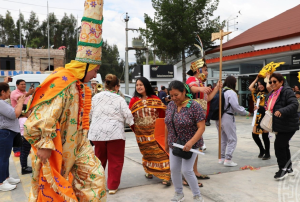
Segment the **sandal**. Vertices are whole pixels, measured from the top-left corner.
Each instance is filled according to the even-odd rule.
[[[164,180],[163,179],[162,184],[167,186],[171,186],[171,181],[169,180],[170,181],[166,180]]]
[[[183,180],[183,185],[185,186],[189,186],[188,182],[184,179]],[[203,187],[203,184],[199,182],[198,181],[198,185],[199,187]]]
[[[209,179],[211,178],[207,175],[203,175],[197,176],[196,174],[197,179],[206,180],[204,179]]]
[[[145,176],[147,179],[153,179],[153,175],[148,173],[146,173]]]

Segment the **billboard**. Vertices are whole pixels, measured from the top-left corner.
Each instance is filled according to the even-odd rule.
[[[174,78],[174,66],[172,65],[150,65],[150,78]]]
[[[295,65],[299,65],[300,63],[300,54],[294,54],[296,55],[292,55],[292,64]]]

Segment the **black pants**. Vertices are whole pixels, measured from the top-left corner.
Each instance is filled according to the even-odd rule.
[[[278,134],[274,136],[276,136],[276,138],[274,144],[276,158],[277,158],[278,165],[280,169],[286,168],[290,168],[292,167],[291,156],[289,146],[289,142],[295,133],[296,132],[278,132]]]
[[[21,167],[23,168],[28,166],[27,163],[29,152],[30,154],[31,147],[30,143],[23,137],[22,138],[22,144],[20,158]]]

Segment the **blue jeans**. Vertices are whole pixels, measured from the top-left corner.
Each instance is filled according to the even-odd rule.
[[[0,129],[0,170],[0,183],[3,183],[9,176],[9,160],[13,144],[13,141],[17,133],[9,130],[4,129]]]

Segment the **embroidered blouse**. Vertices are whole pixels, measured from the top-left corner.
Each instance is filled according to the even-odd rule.
[[[206,119],[205,118],[206,114],[204,109],[203,109],[199,103],[193,100],[191,106],[188,108],[183,106],[179,112],[177,112],[177,105],[172,101],[170,102],[166,111],[166,114],[165,121],[168,131],[168,144],[172,149],[172,143],[177,141],[177,138],[175,134],[174,128],[175,126],[176,130],[178,136],[181,140],[188,141],[194,136],[198,129],[197,124],[199,122]],[[200,148],[203,144],[203,140],[202,138],[192,147],[195,148]],[[175,112],[174,117],[174,126],[173,128],[172,117],[174,112]]]

